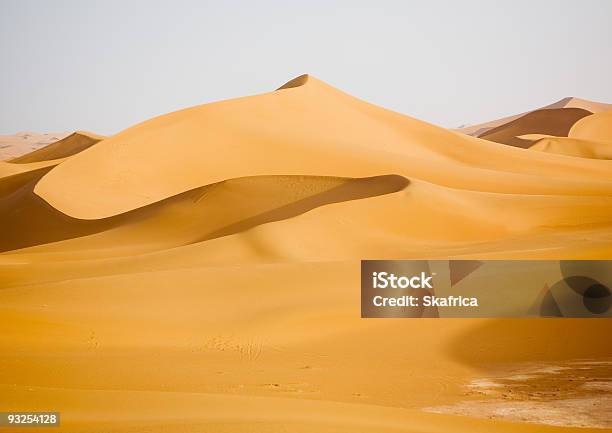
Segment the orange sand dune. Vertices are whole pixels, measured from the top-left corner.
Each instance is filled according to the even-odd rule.
[[[368,104],[308,76],[300,76],[274,92],[199,106],[155,118],[95,143],[96,137],[73,137],[70,143],[30,154],[25,160],[0,163],[0,257],[0,409],[5,410],[54,410],[62,412],[62,432],[363,432],[587,432],[612,421],[586,405],[592,396],[587,389],[573,393],[569,403],[557,396],[554,380],[537,390],[552,397],[480,405],[490,397],[470,391],[470,383],[481,383],[504,367],[533,363],[561,364],[588,359],[595,366],[612,360],[612,321],[603,319],[436,319],[394,320],[359,318],[360,259],[372,258],[457,258],[612,259],[612,161],[525,150],[451,131]],[[584,116],[570,131],[601,137],[609,118]],[[579,420],[559,415],[558,405],[581,410]]]
[[[580,139],[612,143],[612,112],[593,114],[575,123],[569,132],[569,136],[573,138]]]
[[[574,97],[566,97],[556,102],[543,107],[541,107],[532,111],[547,109],[574,108],[584,109],[592,113],[597,113],[601,112],[612,111],[612,104],[596,102]],[[465,134],[478,137],[492,129],[515,120],[529,113],[529,112],[522,113],[510,116],[479,124],[462,127],[454,130]]]
[[[300,85],[265,94],[200,106],[159,117],[130,128],[77,155],[46,175],[35,187],[35,193],[62,212],[77,218],[94,219],[107,217],[134,209],[197,187],[237,177],[287,174],[356,177],[396,174],[456,188],[496,192],[541,194],[573,190],[581,194],[604,185],[585,183],[586,179],[597,179],[601,182],[612,182],[612,174],[604,167],[580,161],[570,162],[534,153],[529,154],[453,132],[362,102],[310,76]],[[565,165],[564,175],[556,178],[556,182],[534,182],[533,176],[553,175]],[[113,200],[101,199],[113,195]],[[314,125],[328,125],[320,129]]]
[[[549,109],[537,110],[524,115],[517,119],[490,130],[478,136],[488,140],[523,148],[531,146],[532,142],[518,137],[523,135],[536,133],[559,136],[567,136],[570,129],[577,121],[592,113],[588,111],[580,108],[559,108],[555,109]]]

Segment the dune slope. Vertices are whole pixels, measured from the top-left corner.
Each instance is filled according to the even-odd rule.
[[[200,186],[238,177],[287,174],[350,177],[363,177],[394,174],[458,188],[510,193],[528,190],[533,194],[577,190],[584,192],[584,180],[589,178],[607,182],[612,181],[612,175],[602,166],[557,160],[553,157],[525,153],[452,132],[363,102],[310,77],[300,85],[265,94],[199,106],[156,118],[128,129],[95,145],[65,162],[42,178],[33,190],[56,209],[77,218],[94,219],[107,217],[131,210]],[[540,183],[532,181],[531,177],[549,174],[549,178],[568,164],[575,166],[554,182]],[[111,194],[114,200],[102,199]]]
[[[69,133],[62,132],[56,133],[47,133],[43,134],[27,131],[29,132],[21,132],[14,135],[0,135],[0,160],[8,160],[36,150],[62,139],[66,137]]]
[[[580,108],[559,108],[555,109],[546,109],[533,111],[512,121],[492,129],[478,136],[488,140],[523,148],[528,147],[533,143],[517,137],[523,135],[536,133],[559,136],[567,136],[570,129],[577,121],[592,113],[588,111]]]
[[[547,152],[571,156],[596,159],[604,159],[608,160],[612,159],[612,143],[608,143],[595,141],[586,140],[567,137],[555,137],[551,136],[538,139],[534,143],[529,149],[538,151]]]
[[[494,128],[513,121],[533,111],[548,109],[575,108],[583,109],[593,113],[612,111],[612,104],[609,104],[597,102],[574,97],[565,97],[551,104],[529,111],[479,124],[471,125],[455,129],[456,131],[469,135],[478,137]]]
[[[11,159],[10,163],[28,163],[52,160],[63,158],[73,155],[82,151],[105,138],[92,133],[81,131],[77,131],[65,137],[46,146],[21,156]]]
[[[603,142],[612,143],[612,112],[605,112],[592,115],[584,118],[574,124],[569,132],[569,137],[579,139]]]

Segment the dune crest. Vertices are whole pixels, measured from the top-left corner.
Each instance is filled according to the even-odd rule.
[[[65,137],[46,146],[21,156],[12,159],[8,162],[21,164],[25,163],[38,162],[64,158],[71,156],[82,151],[104,139],[106,137],[85,131],[77,131]]]
[[[598,113],[584,118],[574,124],[569,132],[569,137],[579,139],[603,142],[612,143],[612,112],[607,112],[603,113]]]
[[[97,220],[84,220],[69,217],[51,207],[33,192],[33,187],[46,171],[33,173],[18,186],[13,182],[13,194],[4,201],[0,195],[0,225],[5,227],[28,226],[28,232],[10,231],[0,240],[0,251],[14,250],[64,240],[61,244],[42,247],[38,251],[46,250],[76,251],[90,249],[94,245],[98,248],[112,248],[128,239],[131,248],[125,248],[122,254],[131,254],[157,250],[209,240],[242,232],[266,223],[292,218],[321,206],[395,193],[409,186],[409,180],[399,176],[391,175],[357,179],[305,176],[264,176],[233,179],[197,188],[121,215]],[[117,250],[111,250],[111,255],[117,255]]]
[[[288,91],[280,91],[199,106],[158,117],[135,126],[92,146],[85,152],[75,155],[45,175],[35,187],[35,193],[61,212],[76,218],[99,219],[129,211],[195,188],[233,178],[268,175],[297,175],[363,177],[397,174],[455,188],[494,192],[544,194],[558,191],[593,192],[592,188],[606,188],[603,183],[586,185],[585,179],[597,179],[601,182],[612,182],[612,175],[602,167],[584,161],[566,162],[534,152],[529,153],[463,135],[366,103],[309,76],[301,85]],[[533,177],[547,175],[557,177],[557,182],[534,182]],[[572,170],[566,170],[567,164],[575,165]],[[103,199],[112,195],[113,201]]]
[[[528,147],[533,143],[518,137],[533,133],[538,133],[559,136],[566,136],[574,123],[586,116],[592,114],[589,111],[578,108],[551,108],[533,111],[517,119],[490,130],[478,136],[488,140],[523,148]]]
[[[277,89],[278,90],[279,90],[298,87],[302,86],[307,83],[310,77],[308,74],[303,74],[289,81]]]
[[[469,135],[479,137],[492,129],[513,121],[534,111],[549,109],[576,108],[586,110],[592,113],[597,113],[601,112],[612,111],[612,104],[602,103],[574,97],[565,97],[551,104],[533,110],[483,123],[472,125],[454,129],[456,131]]]
[[[36,150],[62,139],[70,134],[65,132],[47,133],[43,134],[29,131],[25,131],[12,135],[0,135],[0,161],[14,158]]]

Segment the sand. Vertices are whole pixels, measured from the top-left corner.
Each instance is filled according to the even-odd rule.
[[[34,132],[21,132],[14,135],[0,135],[0,160],[9,160],[41,148],[64,138],[69,134],[64,132],[54,133],[46,133],[42,134]]]
[[[604,159],[608,160],[612,159],[612,142],[603,142],[566,137],[544,137],[534,141],[529,149],[538,151],[554,153],[571,156],[596,159]]]
[[[610,143],[612,143],[612,112],[605,112],[591,115],[575,123],[570,130],[568,135],[573,138]]]
[[[512,121],[482,133],[479,137],[485,139],[496,142],[523,148],[529,147],[532,143],[518,136],[536,133],[558,136],[567,136],[570,130],[575,123],[581,119],[592,114],[591,112],[580,108],[557,108],[555,109],[546,109],[533,111]]]
[[[574,97],[567,97],[560,100],[532,111],[551,109],[574,108],[578,108],[594,113],[612,111],[612,104],[609,104],[597,102]],[[460,132],[465,134],[478,137],[492,129],[513,121],[531,112],[531,111],[513,115],[479,124],[466,126],[454,130]]]
[[[581,359],[606,363],[612,356],[610,320],[546,319],[468,319],[368,320],[359,318],[359,260],[366,258],[612,258],[612,166],[610,161],[522,149],[451,131],[360,101],[312,77],[302,76],[269,93],[199,106],[156,118],[94,143],[54,148],[0,165],[0,225],[9,228],[0,239],[0,406],[5,409],[62,411],[62,432],[428,432],[585,432],[610,420],[590,416],[583,404],[595,391],[585,390],[573,407],[586,412],[579,427],[559,416],[554,427],[528,397],[519,398],[523,418],[491,416],[485,409],[470,410],[482,397],[466,393],[466,385],[479,380],[498,380],[501,366],[540,362],[555,366]],[[492,404],[515,409],[517,400]]]
[[[36,150],[10,160],[11,163],[27,163],[47,161],[64,158],[74,155],[101,141],[106,137],[85,131],[78,131],[68,135],[61,139]]]

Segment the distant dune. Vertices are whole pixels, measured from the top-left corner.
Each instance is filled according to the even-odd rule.
[[[543,107],[541,107],[533,111],[548,109],[575,108],[586,110],[593,113],[612,111],[612,104],[603,103],[591,101],[574,97],[566,97],[556,102]],[[455,130],[462,133],[478,137],[492,129],[515,120],[529,113],[529,112],[513,115],[479,124],[466,126]]]
[[[23,132],[13,135],[0,135],[0,160],[5,160],[14,158],[41,148],[59,140],[60,140],[70,134],[64,132],[56,133],[47,133],[43,134],[32,132]]]
[[[21,156],[11,159],[10,163],[26,163],[46,161],[68,157],[80,152],[105,138],[99,135],[82,131],[77,131],[41,148]]]
[[[555,109],[545,109],[533,111],[522,116],[512,121],[489,130],[479,135],[479,138],[519,147],[526,148],[532,144],[531,142],[520,138],[518,136],[535,133],[545,134],[559,136],[567,136],[570,129],[576,122],[584,117],[588,116],[593,113],[580,108],[557,108]]]
[[[568,97],[544,109],[479,126],[481,138],[443,128],[361,101],[311,76],[303,75],[268,93],[197,106],[154,118],[107,138],[81,131],[0,165],[0,406],[5,410],[57,410],[62,412],[62,433],[141,432],[159,433],[280,431],[301,432],[586,432],[588,427],[612,427],[612,418],[591,404],[592,391],[572,388],[566,399],[553,373],[519,393],[522,379],[515,379],[517,393],[471,409],[492,397],[481,385],[501,369],[561,368],[576,359],[598,368],[591,376],[608,378],[612,361],[612,321],[569,319],[438,319],[392,320],[359,318],[360,259],[450,258],[489,259],[612,259],[612,163],[609,159],[612,121],[606,105]]]

